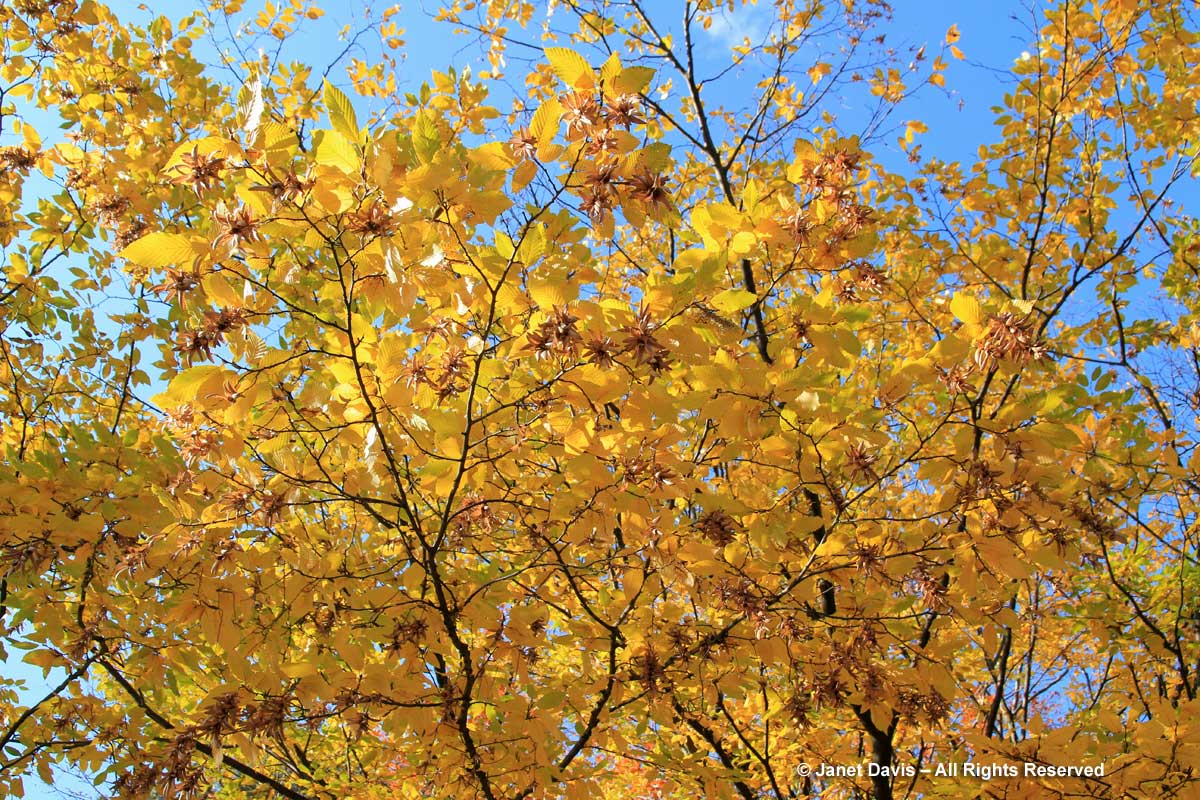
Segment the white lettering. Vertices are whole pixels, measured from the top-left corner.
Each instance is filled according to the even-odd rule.
[[[840,765],[822,764],[813,774],[817,777],[862,777],[862,772],[861,765]]]
[[[916,768],[910,765],[887,766],[874,763],[868,764],[868,776],[873,777],[881,776],[888,777],[913,777],[916,773]]]

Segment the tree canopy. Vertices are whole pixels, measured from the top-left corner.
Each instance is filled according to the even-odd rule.
[[[253,7],[217,0],[183,18],[121,15],[97,0],[16,0],[0,3],[0,298],[0,643],[7,658],[44,668],[48,684],[31,699],[0,679],[0,794],[20,797],[23,777],[70,764],[119,797],[531,798],[1187,797],[1200,785],[1200,430],[1200,240],[1196,236],[1200,24],[1187,0],[1066,0],[1025,10],[1034,44],[1011,68],[992,136],[964,163],[923,149],[919,99],[947,91],[947,65],[970,54],[952,22],[943,40],[907,50],[888,41],[890,10],[881,0],[728,0],[453,0],[437,17],[486,53],[488,69],[439,71],[417,88],[396,84],[405,11],[370,12],[319,58],[303,33],[322,13],[304,0]],[[941,778],[935,766],[968,763],[1018,766],[1004,778]],[[753,11],[762,23],[718,46],[704,33]],[[820,776],[819,765],[861,765],[862,775]]]

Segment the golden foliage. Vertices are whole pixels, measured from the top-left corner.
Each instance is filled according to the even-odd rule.
[[[923,156],[914,119],[899,140],[912,169],[885,167],[880,130],[909,97],[947,84],[947,60],[873,45],[889,21],[884,4],[774,3],[768,32],[713,49],[714,23],[744,4],[689,3],[669,20],[642,2],[560,3],[545,26],[531,2],[450,2],[439,15],[486,42],[492,74],[438,73],[414,95],[397,95],[389,52],[402,45],[394,8],[369,21],[381,55],[344,64],[355,96],[315,77],[320,66],[250,58],[241,91],[197,60],[232,15],[258,35],[285,43],[320,10],[298,0],[243,12],[241,2],[218,2],[181,20],[128,24],[97,0],[2,3],[4,126],[21,139],[0,149],[0,297],[0,641],[7,656],[47,669],[53,691],[31,705],[0,680],[0,793],[21,794],[21,775],[67,762],[105,779],[112,795],[339,798],[736,797],[1189,797],[1200,761],[1200,579],[1195,502],[1200,498],[1195,223],[1182,206],[1197,169],[1197,32],[1184,2],[1066,1],[1052,8],[999,113],[1000,137],[968,165]],[[523,74],[528,94],[499,109],[506,51],[542,37],[545,59]],[[920,772],[966,761],[1021,768],[987,783]],[[831,99],[854,92],[872,111],[855,136]],[[65,141],[47,144],[34,128],[35,109],[63,118]],[[810,776],[808,766],[862,763],[878,774]],[[1103,775],[1058,775],[1023,765],[1100,767]],[[941,45],[962,60],[954,25]]]

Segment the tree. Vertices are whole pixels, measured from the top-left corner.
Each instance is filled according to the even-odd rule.
[[[918,120],[903,124],[907,171],[877,160],[909,98],[944,88],[947,59],[962,59],[953,26],[935,56],[887,49],[885,3],[773,3],[768,25],[719,54],[698,38],[741,4],[558,1],[545,16],[529,2],[454,2],[439,14],[488,49],[489,73],[441,72],[411,95],[398,93],[391,71],[401,35],[394,9],[367,19],[351,38],[374,57],[347,65],[356,100],[286,50],[317,9],[298,1],[241,17],[240,1],[139,27],[92,0],[5,3],[0,121],[23,142],[4,147],[0,511],[0,611],[6,652],[49,671],[49,692],[31,705],[0,684],[0,788],[19,796],[22,774],[66,761],[104,779],[116,796],[455,797],[948,797],[1187,796],[1200,758],[1200,593],[1196,408],[1200,401],[1195,223],[1183,207],[1197,175],[1197,24],[1186,2],[1065,2],[1031,12],[1037,46],[1014,66],[994,142],[966,165],[923,154]],[[1011,777],[945,779],[921,771],[962,762],[1010,767]],[[35,108],[61,116],[66,141],[43,145]],[[811,776],[810,766],[862,764],[862,775]],[[238,25],[274,49],[221,37]],[[841,118],[833,98],[860,98]]]

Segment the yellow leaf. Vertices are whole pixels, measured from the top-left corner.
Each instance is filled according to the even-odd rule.
[[[470,151],[469,158],[475,163],[487,169],[498,171],[504,171],[512,167],[516,163],[503,142],[491,142]]]
[[[157,269],[172,265],[191,265],[198,254],[189,239],[182,235],[163,232],[155,232],[142,237],[124,248],[119,255],[130,262],[148,268]]]
[[[576,427],[563,438],[564,451],[569,455],[577,455],[586,452],[591,442],[591,437],[587,429],[583,427]]]
[[[754,294],[743,289],[729,289],[713,297],[711,301],[712,306],[717,310],[729,313],[743,310],[753,304],[757,298]]]
[[[601,84],[606,93],[614,92],[615,87],[615,83],[619,78],[622,72],[622,69],[618,53],[614,51],[600,68],[600,74]]]
[[[954,296],[950,303],[950,309],[956,318],[967,324],[977,324],[983,320],[983,314],[980,305],[976,299],[959,291]]]
[[[545,160],[541,151],[550,143],[557,134],[560,120],[563,112],[563,108],[557,99],[552,98],[543,103],[536,111],[530,124],[530,131],[539,144],[538,158]]]
[[[731,253],[738,256],[744,256],[751,252],[757,245],[757,239],[753,233],[746,231],[742,231],[733,236],[730,246]]]
[[[921,134],[927,132],[928,128],[923,122],[916,120],[907,121],[904,137],[907,142],[912,142],[915,134]]]
[[[23,662],[42,667],[45,671],[61,664],[61,660],[54,652],[47,650],[33,650],[26,654],[22,660]]]
[[[569,294],[566,281],[541,279],[543,280],[531,280],[529,284],[529,295],[540,309],[548,311],[552,308],[565,306],[574,296],[573,292]]]
[[[184,403],[191,403],[206,396],[217,390],[226,379],[233,377],[232,373],[217,365],[198,365],[185,370],[172,379],[165,394],[168,399]]]
[[[646,90],[655,73],[652,68],[643,66],[631,66],[624,69],[613,87],[615,92],[619,94],[638,94]]]
[[[324,83],[323,100],[332,125],[334,129],[352,141],[359,139],[359,131],[356,113],[348,96],[332,84],[327,79]]]
[[[302,678],[311,676],[317,674],[317,668],[314,664],[305,662],[298,662],[281,665],[280,671],[283,676],[289,678]]]
[[[298,146],[299,141],[292,129],[279,123],[267,121],[260,128],[260,132],[262,147],[268,151],[285,151]]]
[[[1032,313],[1036,305],[1032,301],[1024,300],[1014,299],[1011,304],[1023,313],[1023,315],[1028,315]]]
[[[318,164],[328,165],[348,174],[353,174],[358,172],[361,163],[357,150],[351,140],[338,131],[323,130],[314,133],[316,159]]]
[[[529,228],[525,235],[520,238],[516,254],[516,259],[527,264],[536,262],[547,250],[547,241],[545,227],[540,224],[535,224]]]
[[[819,62],[810,68],[807,73],[813,84],[819,83],[825,77],[829,75],[832,71],[832,67],[828,64],[823,62]]]
[[[593,70],[586,60],[579,54],[567,48],[554,47],[545,49],[546,56],[552,69],[562,82],[573,89],[584,89],[591,88],[594,84]]]
[[[515,255],[516,248],[511,238],[505,233],[501,231],[494,231],[495,248],[497,253],[502,258],[506,260],[511,260]]]
[[[946,34],[945,40],[947,44],[955,44],[960,38],[960,33],[958,29],[957,24],[953,24],[948,30]]]
[[[634,568],[628,568],[624,573],[622,583],[623,594],[626,602],[632,602],[640,590],[644,582],[644,571]]]
[[[224,308],[237,308],[243,305],[243,297],[230,284],[224,276],[218,273],[210,273],[203,278],[202,286],[209,299]]]
[[[512,192],[515,193],[520,191],[526,187],[536,176],[538,168],[537,163],[532,161],[526,161],[521,164],[513,171],[511,181]]]
[[[414,149],[422,163],[429,163],[444,145],[435,114],[429,109],[422,109],[416,116],[412,128],[412,140]]]
[[[24,124],[21,130],[26,149],[36,153],[42,149],[40,136],[32,125]]]

